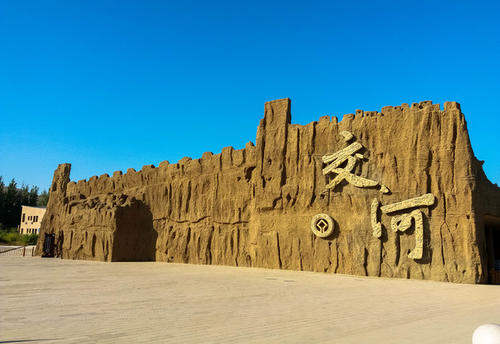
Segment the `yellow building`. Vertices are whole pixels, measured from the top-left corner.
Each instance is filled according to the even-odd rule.
[[[19,234],[39,234],[40,230],[42,219],[46,211],[46,207],[22,206],[22,211],[20,223],[19,228]]]

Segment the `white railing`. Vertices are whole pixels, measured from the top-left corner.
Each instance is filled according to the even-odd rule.
[[[28,246],[0,246],[0,257],[5,256],[33,256],[35,252],[35,245],[30,245]]]

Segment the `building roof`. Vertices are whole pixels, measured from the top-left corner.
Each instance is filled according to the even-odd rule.
[[[44,206],[34,206],[22,205],[22,207],[34,208],[41,209],[46,209],[46,207]]]

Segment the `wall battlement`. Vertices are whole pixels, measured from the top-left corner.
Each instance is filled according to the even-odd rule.
[[[143,174],[150,174],[151,170],[168,168],[181,171],[181,173],[186,169],[187,172],[194,170],[200,172],[204,167],[210,169],[215,168],[218,170],[225,168],[237,167],[242,164],[249,151],[255,148],[253,143],[249,142],[244,149],[236,150],[230,146],[223,148],[221,152],[215,155],[211,152],[205,152],[200,159],[193,159],[189,157],[182,158],[178,163],[170,164],[169,161],[163,161],[156,167],[152,164],[143,166],[141,170],[137,171],[132,168],[127,169],[125,175],[130,175],[138,173]],[[342,119],[339,123],[336,116],[321,116],[318,121],[311,122],[309,125],[318,125],[334,124],[341,125],[344,120],[348,121],[361,120],[366,117],[387,116],[392,116],[400,114],[405,111],[414,111],[414,115],[418,115],[418,110],[433,111],[442,111],[440,104],[432,104],[432,101],[424,101],[417,103],[412,103],[411,107],[405,103],[400,106],[386,106],[382,108],[380,112],[376,111],[370,111],[356,110],[355,113],[342,115]],[[107,173],[97,176],[92,176],[88,180],[71,181],[68,185],[73,192],[88,189],[89,187],[95,190],[105,190],[109,183],[114,181],[120,183],[124,175],[122,171],[114,171],[111,178]],[[454,109],[460,111],[460,104],[456,102],[446,102],[444,108],[449,111]],[[217,166],[210,162],[214,159],[220,159],[221,163]],[[288,124],[296,127],[301,125],[291,124],[291,116]],[[236,161],[234,166],[232,163],[233,154]],[[103,187],[99,187],[96,182],[104,184]],[[160,175],[163,173],[155,171]],[[280,102],[280,99],[273,102]],[[78,187],[74,189],[76,183]],[[224,160],[224,166],[221,165]]]

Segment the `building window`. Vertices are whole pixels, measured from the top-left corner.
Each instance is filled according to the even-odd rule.
[[[22,216],[22,221],[20,222],[25,222],[25,213],[23,213]]]

